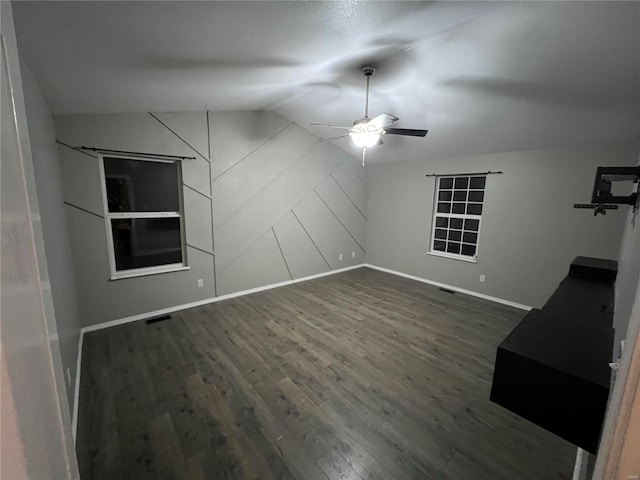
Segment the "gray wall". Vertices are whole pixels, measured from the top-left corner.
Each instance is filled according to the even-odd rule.
[[[82,320],[85,326],[162,309],[362,263],[365,255],[367,197],[357,160],[332,144],[324,142],[292,122],[272,112],[176,113],[93,115],[64,115],[55,118],[63,176],[64,191]],[[113,281],[109,281],[109,266],[97,156],[80,152],[69,147],[83,145],[120,150],[194,156],[198,158],[182,162],[188,262],[191,270]],[[197,281],[204,278],[204,288],[197,288]]]
[[[616,283],[616,295],[614,319],[614,326],[616,330],[616,338],[614,352],[614,359],[618,359],[620,350],[620,341],[633,332],[629,325],[633,304],[638,290],[640,275],[640,212],[633,213],[629,207],[624,207],[628,210],[625,222],[625,228],[620,253],[618,258],[619,268]]]
[[[66,219],[63,201],[62,182],[55,139],[55,130],[53,118],[33,76],[25,64],[21,62],[21,67],[35,181],[37,193],[46,263],[40,269],[45,278],[41,285],[46,295],[51,295],[53,312],[47,312],[54,317],[57,328],[57,337],[65,379],[69,410],[73,411],[73,401],[77,362],[78,346],[81,325],[76,293],[76,288]]]
[[[52,291],[47,288],[49,282],[42,234],[43,226],[37,200],[30,134],[33,128],[28,124],[24,90],[33,93],[33,85],[23,84],[12,18],[11,2],[0,2],[1,41],[0,76],[1,129],[0,196],[0,239],[2,254],[0,273],[0,350],[1,402],[0,441],[2,448],[0,459],[0,477],[14,479],[79,478],[76,461],[55,319],[53,313]],[[29,106],[29,114],[42,115],[41,109]],[[33,150],[39,150],[38,140],[34,139]],[[45,115],[36,120],[47,119]]]
[[[571,260],[578,255],[617,259],[624,227],[628,223],[626,207],[595,218],[592,211],[572,209],[573,203],[589,203],[596,166],[605,165],[631,165],[637,163],[638,142],[627,142],[576,148],[523,151],[434,160],[383,163],[367,167],[367,183],[370,194],[368,208],[370,213],[367,225],[367,263],[538,308],[542,306],[567,272]],[[429,173],[446,174],[503,170],[504,175],[488,175],[477,264],[428,255],[431,226],[435,178],[424,176]],[[480,274],[486,275],[486,283],[479,282]]]

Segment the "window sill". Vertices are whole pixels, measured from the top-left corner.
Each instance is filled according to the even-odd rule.
[[[432,251],[428,251],[427,254],[430,255],[461,261],[469,263],[477,263],[477,259],[474,257],[467,257],[459,255],[451,254],[444,252]]]
[[[189,270],[191,268],[185,265],[179,264],[181,265],[170,265],[162,267],[156,267],[152,268],[131,270],[119,272],[112,274],[109,279],[111,281],[144,276],[166,273]]]

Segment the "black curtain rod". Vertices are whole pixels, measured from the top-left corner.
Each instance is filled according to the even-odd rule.
[[[426,177],[445,176],[459,176],[480,175],[499,174],[503,174],[503,171],[488,171],[486,172],[462,173],[448,174],[427,174]]]
[[[168,158],[186,160],[195,160],[196,157],[181,156],[161,154],[138,152],[114,150],[82,146],[78,149],[93,151],[101,153],[126,154],[149,157]]]

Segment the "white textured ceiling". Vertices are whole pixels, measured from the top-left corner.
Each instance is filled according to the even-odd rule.
[[[429,128],[427,138],[385,137],[385,144],[370,150],[369,161],[455,156],[640,138],[640,2],[374,2],[352,1],[322,2],[67,2],[14,2],[14,16],[22,55],[36,77],[54,114],[153,111],[230,110],[275,110],[322,137],[340,133],[307,125],[314,122],[348,125],[364,113],[364,80],[358,68],[364,63],[375,63],[379,69],[372,79],[370,116],[387,111],[399,117],[398,128]],[[335,142],[349,151],[358,153],[346,138]]]

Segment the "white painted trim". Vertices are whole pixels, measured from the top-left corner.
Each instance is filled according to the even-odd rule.
[[[572,480],[581,480],[581,475],[583,468],[583,458],[584,450],[580,448],[577,448],[576,457],[573,473],[572,478]]]
[[[437,212],[437,208],[439,200],[440,186],[439,178],[448,177],[467,177],[469,180],[466,190],[467,194],[472,190],[486,192],[486,185],[481,189],[470,189],[470,177],[476,177],[483,176],[486,183],[487,173],[475,175],[471,174],[445,175],[435,175],[435,182],[431,228],[431,236],[428,253],[426,254],[447,258],[473,263],[477,263],[477,259],[480,235],[482,228],[482,214],[478,215],[474,214],[460,214]],[[447,252],[442,252],[434,249],[436,222],[437,216],[449,218],[459,218],[463,220],[470,219],[479,220],[478,229],[476,232],[477,236],[475,244],[476,249],[474,257],[471,257],[460,254],[454,254]],[[467,197],[464,202],[465,204],[484,204],[484,200],[480,202],[469,202]],[[452,185],[451,191],[455,191],[455,185]],[[468,242],[463,242],[461,237],[461,243],[471,244]],[[454,201],[452,192],[452,202]]]
[[[438,256],[438,257],[447,258],[455,260],[462,261],[470,263],[477,263],[477,257],[466,257],[462,255],[451,254],[449,253],[432,250],[425,252],[429,255]]]
[[[306,281],[347,271],[363,267],[365,263],[343,268],[286,281],[232,293],[198,301],[157,310],[97,324],[82,328],[82,333],[86,333],[136,321],[164,315],[181,310],[200,306],[242,296]]]
[[[158,266],[127,270],[120,271],[112,275],[108,280],[113,281],[151,275],[175,272],[188,270],[191,268],[183,263],[177,263],[173,264]]]
[[[110,154],[103,152],[99,152],[97,159],[99,167],[103,207],[103,215],[105,223],[110,267],[110,281],[162,273],[174,272],[188,269],[185,219],[184,206],[182,164],[179,159],[160,159],[142,153],[138,159],[121,153]],[[105,158],[118,158],[123,160],[146,161],[158,163],[175,164],[177,168],[177,185],[179,189],[179,205],[180,211],[176,212],[165,211],[161,212],[110,212],[108,204],[105,165],[104,162]],[[116,266],[112,219],[129,219],[142,218],[146,219],[161,218],[178,218],[180,223],[182,263],[162,265],[118,271]]]
[[[509,306],[523,310],[530,311],[533,307],[496,297],[464,289],[454,286],[415,276],[389,269],[365,263],[363,266],[399,276],[435,286],[444,288],[458,292]]]
[[[81,329],[79,337],[78,346],[76,366],[76,370],[74,392],[73,408],[72,417],[72,429],[74,444],[76,443],[77,437],[78,412],[79,408],[79,391],[80,387],[81,367],[82,353],[83,345],[84,329]]]

